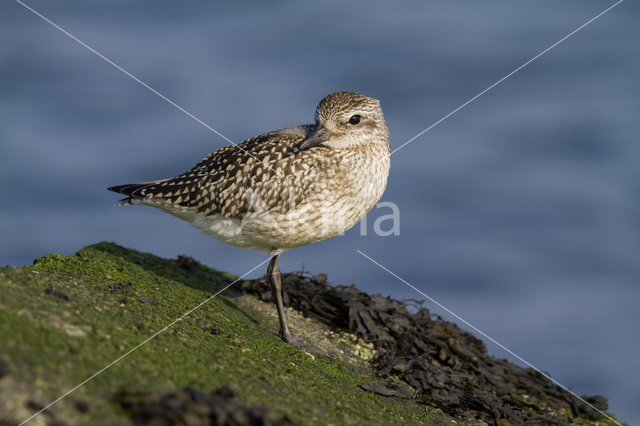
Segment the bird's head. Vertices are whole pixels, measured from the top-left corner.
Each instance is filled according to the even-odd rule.
[[[300,149],[304,150],[319,145],[335,149],[350,148],[360,144],[375,143],[388,143],[389,132],[381,109],[379,101],[353,92],[336,92],[325,97],[319,104],[316,110],[315,117],[316,122],[315,131],[301,142]]]

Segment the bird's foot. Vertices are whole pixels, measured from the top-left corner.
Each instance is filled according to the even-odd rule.
[[[279,335],[284,342],[299,349],[302,345],[302,337],[297,336],[293,336],[289,333],[283,333],[282,330],[279,333]]]

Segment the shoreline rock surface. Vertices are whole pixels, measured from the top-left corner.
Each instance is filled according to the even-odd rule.
[[[0,425],[18,425],[68,392],[73,391],[27,423],[36,425],[129,424],[180,425],[231,424],[365,424],[501,424],[572,424],[615,425],[613,421],[593,415],[532,372],[486,354],[483,343],[465,331],[432,315],[418,305],[412,307],[388,298],[367,295],[353,287],[331,287],[325,275],[285,274],[289,318],[306,342],[301,351],[284,344],[276,337],[277,319],[266,288],[261,280],[234,282],[238,277],[212,269],[186,256],[170,260],[103,242],[85,248],[71,256],[48,254],[35,260],[33,266],[0,268]],[[599,408],[607,406],[605,397],[590,397],[589,402]],[[231,283],[231,287],[220,295],[213,296]]]

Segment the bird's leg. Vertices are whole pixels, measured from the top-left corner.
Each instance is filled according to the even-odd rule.
[[[279,318],[280,326],[279,334],[283,341],[291,345],[297,345],[290,333],[286,320],[282,296],[281,275],[278,267],[279,253],[278,255],[273,256],[268,266],[267,273],[270,284],[275,297],[277,310]]]

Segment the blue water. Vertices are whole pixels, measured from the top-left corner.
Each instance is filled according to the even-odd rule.
[[[425,298],[357,252],[362,252],[579,395],[600,393],[610,398],[610,409],[626,422],[640,424],[640,371],[637,361],[640,348],[640,78],[640,4],[625,1],[392,155],[392,169],[384,201],[395,203],[400,211],[400,236],[377,236],[372,225],[390,209],[374,209],[368,216],[366,237],[359,226],[332,240],[284,253],[280,268],[326,272],[334,285],[355,283],[364,290],[399,298]],[[294,2],[213,4],[209,2],[27,1],[29,6],[234,142],[293,123],[311,123],[316,105],[326,94],[341,90],[355,91],[381,100],[394,150],[615,3],[611,1],[517,2],[396,2],[380,6],[367,2],[300,4]],[[222,244],[158,210],[139,207],[115,208],[116,195],[105,191],[111,185],[175,176],[228,142],[21,5],[8,0],[0,9],[0,264],[23,265],[48,252],[71,254],[86,245],[105,240],[167,257],[188,254],[209,265],[242,275],[267,258],[262,255]],[[430,301],[426,307],[468,329],[460,320]],[[487,344],[492,353],[524,364],[495,344]],[[248,276],[263,275],[263,267]]]

